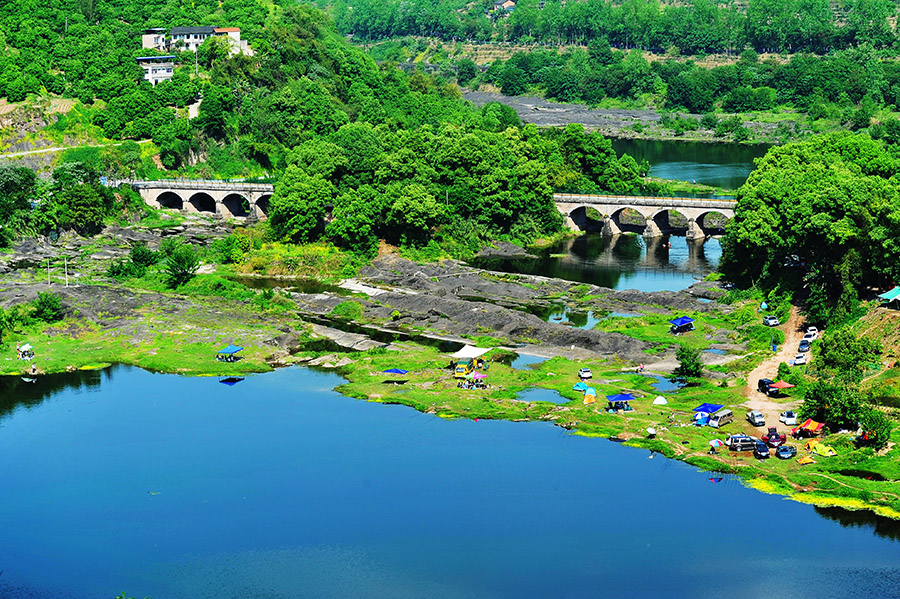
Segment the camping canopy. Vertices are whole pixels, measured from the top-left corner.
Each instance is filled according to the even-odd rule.
[[[228,355],[233,355],[245,348],[238,346],[232,344],[218,351],[219,354]]]
[[[393,368],[382,371],[384,373],[403,374],[407,374],[409,371],[396,368]]]
[[[636,399],[632,395],[627,393],[622,394],[606,395],[607,400],[611,402],[627,402]]]
[[[32,345],[28,344],[24,344],[19,348],[21,352],[22,351],[30,351],[33,349]]]
[[[779,381],[768,386],[771,388],[780,389],[782,389],[793,388],[795,385],[790,384],[784,381]]]
[[[725,406],[717,404],[704,403],[691,410],[697,412],[705,412],[709,414],[714,413]]]
[[[473,375],[473,379],[483,379],[487,378],[487,375],[482,373],[476,372],[474,372]]]
[[[694,319],[684,316],[668,321],[672,324],[677,327],[683,326],[694,322]]]
[[[796,428],[805,429],[813,432],[817,432],[823,428],[825,424],[814,421],[812,419],[808,419]]]
[[[885,293],[878,295],[878,297],[883,299],[886,302],[894,301],[895,300],[900,299],[900,286],[898,286]]]
[[[478,348],[470,345],[466,345],[455,353],[450,356],[457,359],[473,359],[481,356],[488,352],[492,348]]]
[[[580,381],[573,386],[572,390],[581,391],[585,391],[590,387],[585,383]]]

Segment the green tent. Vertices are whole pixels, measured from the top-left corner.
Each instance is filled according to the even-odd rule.
[[[885,302],[889,302],[894,301],[900,299],[900,286],[895,287],[889,291],[879,295],[878,297],[882,298]]]

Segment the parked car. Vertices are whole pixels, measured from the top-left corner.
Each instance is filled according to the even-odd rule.
[[[591,379],[592,377],[592,372],[590,368],[585,367],[580,369],[579,370],[578,374],[580,379],[584,380],[585,379]]]
[[[779,421],[787,426],[796,426],[797,422],[796,414],[792,411],[788,410],[783,412],[779,415]]]
[[[729,436],[725,440],[725,444],[733,451],[748,451],[753,450],[757,441],[756,439],[744,433],[738,433]]]
[[[793,446],[787,445],[782,445],[776,449],[776,456],[780,459],[785,460],[794,458],[797,454],[797,448]]]
[[[758,384],[758,391],[764,393],[768,395],[772,394],[773,390],[770,386],[775,383],[770,379],[759,379]]]
[[[814,339],[818,339],[819,333],[817,327],[813,326],[808,326],[806,329],[806,334],[809,335],[811,334],[814,335]]]
[[[766,315],[763,319],[763,324],[767,326],[779,326],[780,322],[778,318],[773,315]]]
[[[800,341],[798,348],[799,353],[800,352],[809,352],[811,347],[811,345],[809,341],[804,339]]]
[[[749,422],[754,426],[760,427],[765,425],[764,415],[759,411],[755,410],[747,411],[746,417]]]
[[[806,333],[801,340],[802,341],[807,341],[811,343],[816,340],[818,336],[816,334],[812,333]]]
[[[804,353],[798,353],[794,358],[794,365],[803,365],[807,363],[808,362],[808,358],[806,354]]]
[[[754,457],[761,460],[763,459],[767,459],[771,456],[768,446],[764,443],[760,441],[756,441],[753,453]]]
[[[762,437],[763,442],[770,447],[776,448],[782,445],[786,442],[786,435],[783,433],[778,433],[776,427],[769,427],[767,434]]]

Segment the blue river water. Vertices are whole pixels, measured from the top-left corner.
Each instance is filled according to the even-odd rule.
[[[331,390],[342,381],[338,376],[297,367],[251,377],[230,388],[211,378],[188,378],[117,366],[104,372],[44,377],[30,387],[13,379],[0,380],[0,598],[109,599],[119,594],[156,599],[342,597],[383,598],[710,597],[825,597],[897,597],[900,579],[900,527],[893,521],[835,510],[822,510],[750,490],[731,477],[716,477],[687,465],[603,440],[576,437],[548,424],[438,419],[403,407],[355,401]]]

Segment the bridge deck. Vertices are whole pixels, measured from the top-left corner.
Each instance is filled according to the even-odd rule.
[[[274,185],[270,183],[236,181],[220,180],[166,179],[155,181],[136,181],[132,183],[132,186],[138,189],[180,189],[203,190],[242,191],[259,191],[270,192],[274,191]]]
[[[736,200],[722,199],[639,196],[579,194],[565,194],[559,193],[554,195],[554,202],[563,203],[610,204],[652,206],[663,206],[734,209],[736,205]]]

